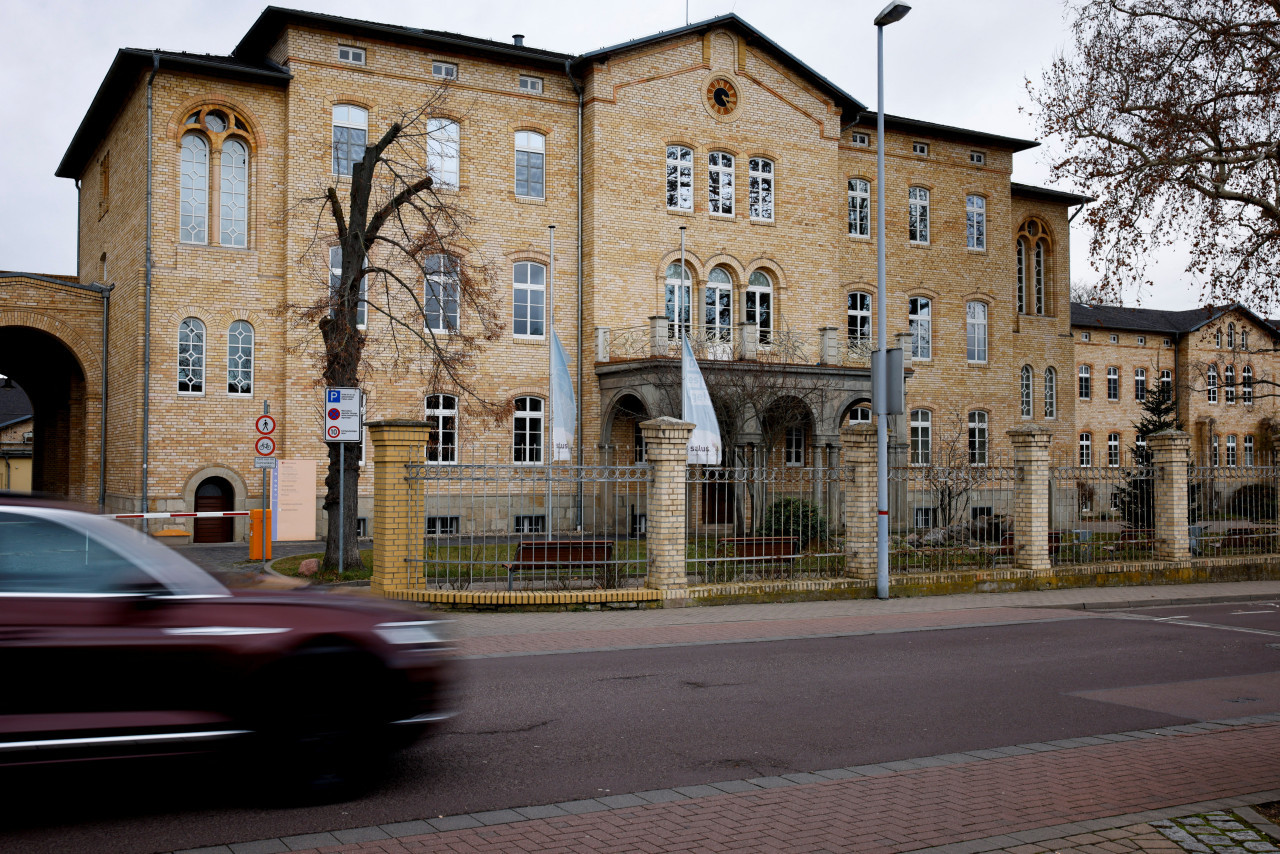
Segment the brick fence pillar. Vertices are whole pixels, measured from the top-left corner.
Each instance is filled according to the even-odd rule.
[[[877,573],[876,550],[877,479],[876,454],[876,431],[874,426],[866,423],[854,424],[845,423],[840,429],[842,462],[851,479],[846,481],[844,497],[845,555],[845,574],[852,577],[875,578]]]
[[[687,585],[686,570],[686,530],[687,444],[695,425],[667,416],[644,421],[640,426],[644,437],[646,459],[653,465],[653,479],[649,487],[646,530],[648,563],[646,587],[661,589],[683,588]]]
[[[1188,513],[1188,471],[1191,437],[1186,432],[1170,429],[1150,435],[1147,440],[1152,453],[1154,506],[1155,556],[1157,560],[1181,560],[1190,556],[1190,539]]]
[[[371,588],[376,593],[409,587],[410,572],[420,572],[419,564],[408,562],[423,560],[425,526],[424,490],[421,481],[405,481],[405,464],[422,462],[422,451],[428,441],[429,430],[427,422],[407,420],[382,420],[365,423],[373,445],[374,479],[373,561]]]
[[[1014,455],[1013,460],[1016,472],[1013,525],[1015,566],[1020,569],[1043,570],[1050,568],[1049,543],[1049,451],[1052,432],[1046,428],[1035,425],[1025,425],[1010,429],[1007,433],[1013,446]]]

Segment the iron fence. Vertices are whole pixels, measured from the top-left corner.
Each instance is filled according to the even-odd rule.
[[[844,569],[843,493],[851,477],[841,466],[771,466],[746,464],[726,467],[688,466],[686,480],[686,573],[690,584],[804,577],[838,577]]]
[[[1016,471],[1009,460],[984,452],[986,464],[911,464],[906,452],[892,453],[889,477],[890,540],[890,573],[937,572],[985,568],[1013,561],[1012,525]]]
[[[1053,565],[1152,559],[1156,537],[1155,514],[1156,480],[1153,468],[1143,461],[1117,455],[1106,465],[1080,465],[1081,459],[1071,457],[1050,468],[1049,498],[1050,512],[1047,548]]]
[[[775,364],[825,364],[849,367],[869,367],[873,342],[869,339],[849,339],[843,330],[830,330],[826,333],[786,329],[763,330],[754,326],[718,327],[684,324],[684,332],[688,335],[691,349],[698,360],[746,360]],[[598,330],[597,361],[621,361],[660,358],[678,359],[681,354],[680,328],[675,322],[659,320],[656,324]]]
[[[1193,556],[1214,556],[1257,554],[1272,554],[1280,551],[1280,529],[1277,517],[1277,491],[1280,486],[1280,468],[1270,456],[1257,455],[1253,461],[1268,463],[1264,465],[1235,465],[1234,448],[1229,447],[1225,465],[1192,464],[1189,468],[1188,491],[1190,540]]]
[[[526,465],[480,461],[445,465],[424,463],[406,466],[406,479],[412,488],[421,488],[424,502],[424,534],[421,557],[411,559],[410,586],[421,589],[556,589],[613,588],[643,585],[647,564],[646,544],[647,502],[651,470],[644,462],[616,464],[617,454],[606,448],[592,454],[592,464],[563,463]]]

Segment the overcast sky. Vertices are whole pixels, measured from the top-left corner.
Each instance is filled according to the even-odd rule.
[[[265,0],[95,0],[0,0],[0,19],[21,39],[9,39],[0,61],[0,270],[68,274],[75,272],[75,186],[71,180],[55,178],[53,173],[119,47],[227,54],[262,11]],[[1020,138],[1036,138],[1024,81],[1038,80],[1041,68],[1067,44],[1068,30],[1060,0],[916,0],[908,17],[886,29],[886,112]],[[503,41],[522,32],[528,45],[570,53],[584,52],[685,24],[686,0],[555,0],[474,0],[458,3],[433,3],[422,0],[275,0],[279,5],[395,24],[458,32]],[[886,0],[688,0],[689,21],[695,22],[733,11],[870,108],[876,106],[875,30],[871,22]],[[1189,308],[1191,296],[1179,284],[1180,263],[1164,263],[1152,272],[1158,288],[1142,297],[1144,307]],[[1048,171],[1042,148],[1015,155],[1014,181],[1045,185]],[[1072,279],[1092,282],[1084,232],[1073,230]]]

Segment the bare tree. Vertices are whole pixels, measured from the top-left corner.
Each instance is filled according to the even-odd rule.
[[[1106,288],[1097,283],[1087,284],[1081,281],[1073,281],[1070,287],[1070,298],[1072,302],[1092,305],[1123,306],[1123,300],[1117,290]]]
[[[443,197],[436,192],[439,165],[449,154],[450,126],[434,118],[446,100],[447,90],[442,86],[423,104],[399,115],[375,144],[352,143],[342,154],[351,160],[349,187],[334,182],[294,210],[314,218],[314,236],[303,260],[313,260],[329,246],[340,247],[341,273],[325,264],[327,284],[317,288],[315,300],[283,304],[280,311],[298,325],[319,332],[304,338],[297,348],[315,354],[323,386],[360,387],[369,369],[400,376],[409,371],[419,374],[423,388],[459,395],[470,410],[500,417],[504,408],[483,398],[474,383],[476,357],[486,340],[495,340],[503,329],[494,298],[494,274],[469,235],[471,219],[451,194]],[[324,568],[360,566],[356,529],[359,468],[357,454],[345,453],[345,466],[340,466],[339,447],[331,442],[324,505],[328,519]],[[338,514],[340,478],[348,497],[342,514]],[[338,555],[339,530],[345,538],[344,554]],[[372,341],[362,327],[377,331]]]
[[[1188,274],[1200,281],[1213,301],[1242,298],[1265,304],[1275,298],[1280,262],[1280,153],[1277,130],[1280,119],[1280,0],[1072,0],[1068,7],[1074,36],[1074,48],[1053,60],[1038,86],[1027,82],[1042,132],[1058,140],[1052,167],[1053,179],[1068,179],[1100,199],[1084,212],[1092,231],[1091,254],[1102,275],[1101,286],[1114,293],[1144,284],[1146,260],[1154,249],[1175,244],[1189,246]]]

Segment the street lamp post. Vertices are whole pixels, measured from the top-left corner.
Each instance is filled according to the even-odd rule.
[[[888,548],[889,544],[888,488],[887,373],[885,207],[884,105],[883,38],[884,27],[905,17],[911,7],[903,2],[890,2],[873,21],[877,31],[877,193],[876,219],[877,241],[877,342],[880,358],[873,362],[875,369],[873,377],[874,407],[877,418],[877,598],[889,598]]]

